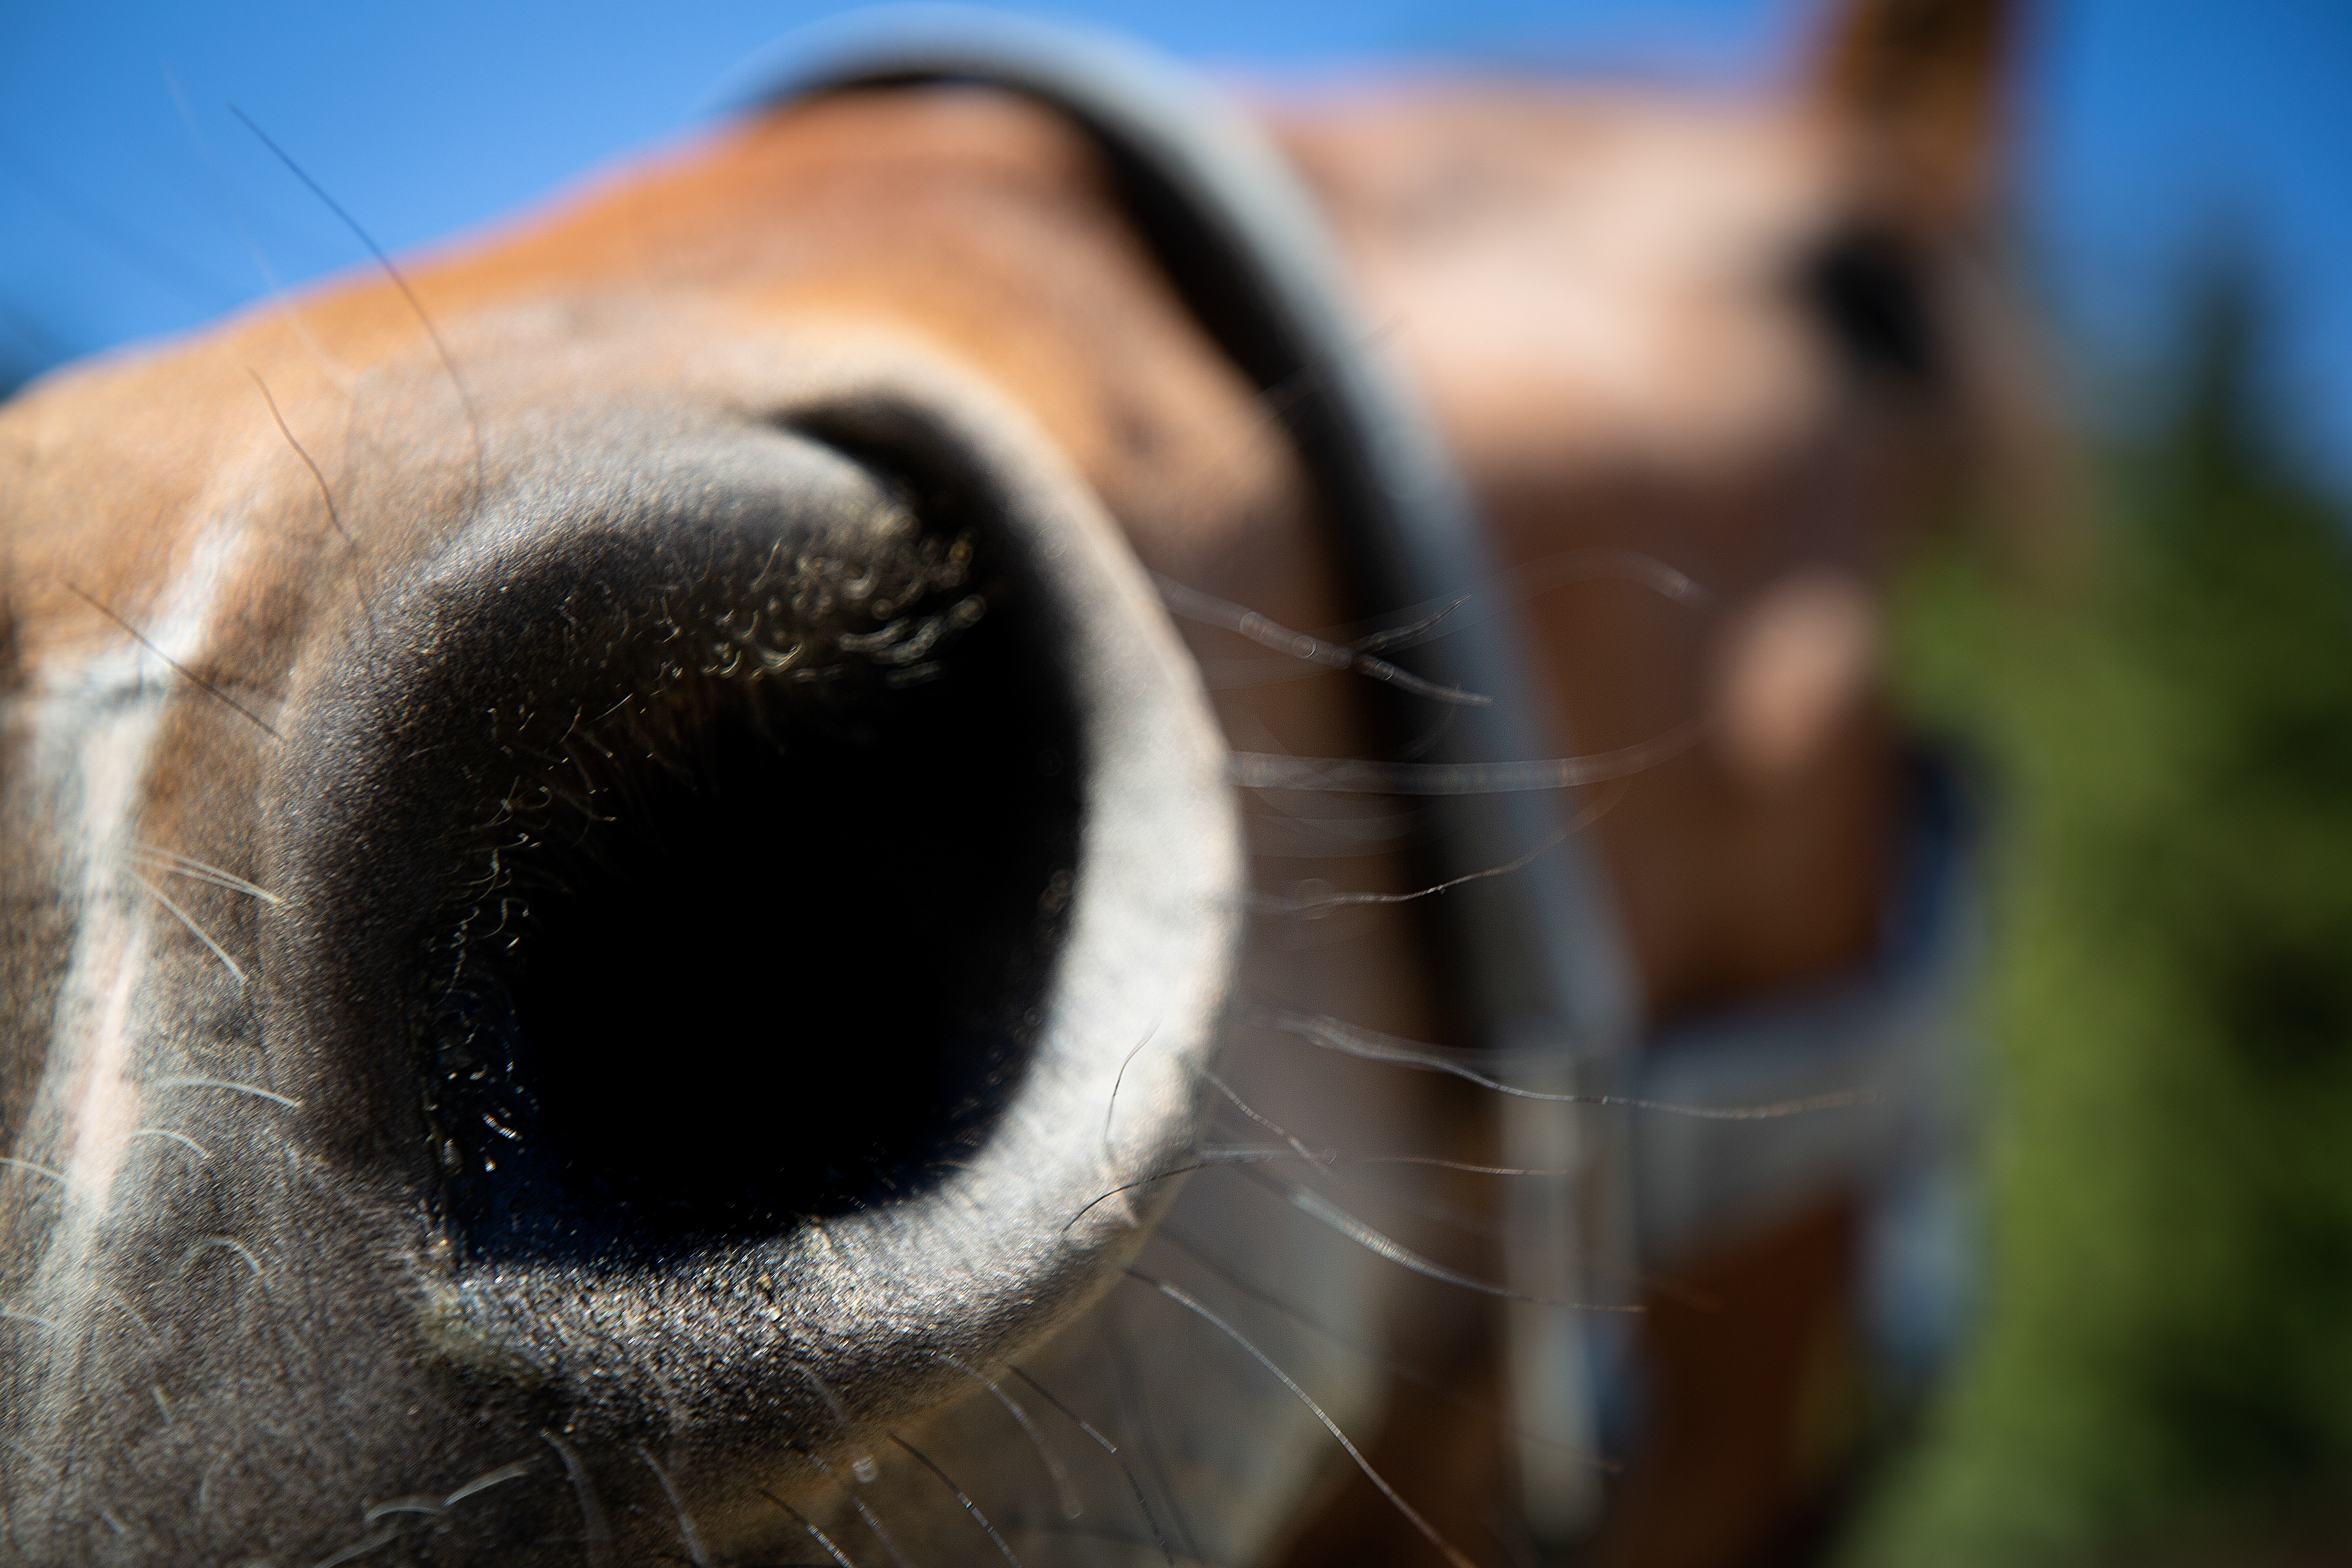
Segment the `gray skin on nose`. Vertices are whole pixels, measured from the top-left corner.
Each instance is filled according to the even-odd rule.
[[[838,1511],[837,1486],[892,1431],[1053,1334],[1115,1278],[1159,1194],[1086,1205],[1185,1149],[1234,948],[1238,855],[1217,742],[1192,674],[1109,524],[1022,434],[955,386],[883,375],[746,416],[662,398],[565,420],[483,412],[477,457],[404,472],[394,455],[343,497],[370,572],[320,574],[276,707],[250,724],[182,684],[143,699],[170,705],[142,786],[205,761],[204,810],[179,815],[175,853],[247,876],[278,903],[209,882],[180,887],[192,923],[128,902],[142,964],[124,989],[127,1076],[168,1138],[134,1139],[103,1196],[13,1177],[5,1193],[10,1340],[0,1350],[0,1449],[11,1552],[22,1562],[319,1561],[366,1546],[424,1562],[573,1563],[744,1549],[800,1535],[790,1510]],[[61,1007],[57,1037],[9,1039],[10,1053],[52,1051],[23,1143],[61,1137],[81,1038]],[[65,786],[9,800],[9,819],[63,847]],[[242,956],[242,984],[192,934],[198,926]],[[60,887],[79,849],[58,847],[39,873]],[[69,938],[42,951],[52,972],[77,962]]]

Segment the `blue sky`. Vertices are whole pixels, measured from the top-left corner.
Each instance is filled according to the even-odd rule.
[[[0,367],[21,369],[199,322],[259,292],[257,251],[286,283],[358,261],[358,245],[265,153],[226,106],[244,110],[394,250],[467,226],[687,125],[713,82],[765,43],[834,7],[781,0],[646,6],[408,0],[394,5],[14,4],[0,56]],[[2038,17],[2023,81],[2022,212],[2045,301],[2068,331],[2086,389],[2114,405],[2140,383],[2190,264],[2221,239],[2262,267],[2272,288],[2286,426],[2341,483],[2352,485],[2352,4],[2326,0],[2056,0]],[[1064,7],[1217,68],[1315,73],[1402,58],[1710,79],[1754,78],[1789,65],[1816,8],[1799,0],[1114,0]]]

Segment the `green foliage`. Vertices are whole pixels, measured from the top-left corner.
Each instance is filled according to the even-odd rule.
[[[2092,574],[2062,591],[2025,589],[1959,553],[1924,572],[1910,596],[1904,664],[1916,709],[1986,757],[1999,789],[1998,931],[1985,1010],[2000,1063],[1990,1153],[1990,1277],[1979,1339],[1916,1452],[1897,1465],[1849,1557],[1907,1568],[2241,1555],[2290,1510],[2305,1518],[2352,1468],[2352,539],[2342,519],[2258,437],[2247,295],[2221,289],[2203,310],[2175,411],[2153,438],[2118,459]],[[2343,1513],[2320,1531],[2352,1545]]]

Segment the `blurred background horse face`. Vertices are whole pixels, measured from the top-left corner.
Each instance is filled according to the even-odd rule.
[[[1916,910],[1954,898],[1922,858],[1922,824],[1943,810],[1884,693],[1887,595],[1916,549],[1973,510],[2032,510],[2063,468],[2024,311],[2006,294],[1996,222],[2015,18],[2006,5],[1858,0],[1830,14],[1807,70],[1779,90],[1733,98],[1527,80],[1411,82],[1276,109],[1275,121],[1346,243],[1384,344],[1427,396],[1475,490],[1511,595],[1523,599],[1555,726],[1581,752],[1633,745],[1703,715],[1705,740],[1592,803],[1599,845],[1654,1039],[1634,1080],[1685,1084],[1747,1071],[1747,1099],[1810,1050],[1834,1057],[1839,1036],[1917,1031],[1953,994],[1890,1029],[1810,1008],[1806,998],[1894,992],[1889,975],[1923,940]],[[1951,1286],[1890,1285],[1888,1249],[1934,1252],[1955,1244],[1944,1199],[1962,1140],[1955,1083],[1969,1054],[1955,1043],[1906,1091],[1899,1047],[1846,1055],[1815,1089],[1874,1083],[1914,1098],[1913,1150],[1856,1160],[1838,1152],[1851,1127],[1790,1128],[1780,1169],[1731,1173],[1743,1131],[1669,1152],[1650,1121],[1595,1131],[1633,1142],[1630,1257],[1654,1272],[1631,1362],[1602,1365],[1599,1428],[1629,1468],[1602,1489],[1598,1561],[1724,1565],[1769,1560],[1817,1528],[1856,1450],[1861,1400],[1890,1338],[1949,1350]],[[1407,1470],[1441,1468],[1471,1438],[1427,1409]],[[1706,1221],[1680,1222],[1664,1191],[1702,1191],[1727,1193]],[[1349,1562],[1370,1542],[1338,1525],[1303,1560]],[[1906,1328],[1874,1319],[1873,1296],[1935,1301]],[[1528,1369],[1506,1352],[1502,1377],[1529,1411]],[[1959,941],[1959,925],[1940,917],[1930,942]],[[1545,1163],[1505,1135],[1512,1164]],[[1780,1016],[1779,1035],[1732,1020]]]
[[[1534,617],[1561,726],[1586,749],[1623,745],[1661,731],[1665,715],[1709,714],[1717,727],[1706,745],[1644,777],[1601,825],[1655,1017],[1820,976],[1859,961],[1875,940],[1895,827],[1876,677],[1883,590],[1907,551],[1997,472],[2021,465],[2033,415],[2021,315],[2002,304],[1989,218],[2000,163],[2012,18],[2000,4],[1856,4],[1833,16],[1809,77],[1779,92],[1739,99],[1496,82],[1412,87],[1283,122],[1354,256],[1375,318],[1429,397],[1476,489],[1503,560],[1523,573],[1612,550],[1647,553],[1697,580],[1713,597],[1711,613],[1694,617],[1655,595],[1601,585],[1546,594]]]

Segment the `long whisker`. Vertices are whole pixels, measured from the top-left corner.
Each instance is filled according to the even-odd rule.
[[[408,304],[432,344],[467,420],[474,450],[476,495],[478,501],[484,485],[485,453],[478,415],[470,394],[440,332],[403,273],[368,231],[243,110],[232,103],[226,109],[360,240]]]
[[[1585,1311],[1637,1314],[1645,1310],[1639,1304],[1596,1303],[1529,1295],[1454,1270],[1405,1247],[1303,1185],[1269,1188],[1280,1192],[1295,1207],[1382,1258],[1430,1279],[1498,1298]]]
[[[1079,1428],[1117,1463],[1131,1489],[1143,1518],[1170,1568],[1175,1568],[1175,1553],[1151,1511],[1145,1490],[1118,1446],[1024,1370],[1016,1366],[1009,1370]]]
[[[1153,1240],[1175,1247],[1244,1297],[1269,1307],[1322,1337],[1453,1405],[1493,1422],[1498,1429],[1539,1444],[1570,1452],[1604,1473],[1615,1473],[1622,1468],[1616,1463],[1554,1437],[1523,1429],[1501,1411],[1460,1394],[1452,1384],[1383,1350],[1344,1334],[1290,1300],[1248,1279],[1175,1226],[1163,1226],[1154,1233]]]
[[[527,1458],[509,1462],[479,1475],[444,1496],[440,1500],[443,1509],[451,1509],[477,1496],[530,1473],[533,1468],[534,1460]]]
[[[791,1503],[762,1488],[755,1489],[760,1496],[777,1506],[792,1517],[839,1568],[856,1568],[856,1564],[817,1526]]]
[[[1151,1173],[1105,1191],[1074,1212],[1062,1227],[1063,1236],[1094,1207],[1118,1195],[1213,1166],[1235,1163],[1275,1163],[1301,1157],[1287,1150],[1240,1150],[1202,1154],[1192,1163]]]
[[[1498,1177],[1563,1178],[1580,1173],[1577,1167],[1538,1168],[1486,1165],[1427,1155],[1342,1155],[1334,1150],[1312,1151],[1302,1156],[1294,1149],[1225,1147],[1199,1150],[1192,1161],[1124,1183],[1103,1193],[1075,1212],[1063,1227],[1065,1233],[1091,1208],[1119,1194],[1202,1170],[1232,1165],[1267,1164],[1302,1160],[1319,1168],[1352,1165],[1410,1165]]]
[[[1251,1107],[1225,1082],[1214,1073],[1204,1073],[1205,1080],[1220,1090],[1243,1115],[1283,1141],[1298,1157],[1319,1168],[1327,1162],[1297,1137]]]
[[[205,931],[190,913],[138,871],[125,868],[125,872],[170,912],[215,956],[233,976],[240,989],[247,983],[246,973],[216,941]]]
[[[1116,1396],[1123,1424],[1136,1436],[1145,1462],[1168,1503],[1174,1534],[1184,1556],[1199,1561],[1201,1554],[1181,1496],[1171,1479],[1145,1391],[1135,1370],[1133,1352],[1118,1313],[1108,1310],[1101,1313],[1101,1333],[1108,1347]]]
[[[1030,1439],[1055,1488],[1062,1518],[1075,1521],[1084,1512],[1069,1471],[1058,1453],[1051,1447],[1031,1419],[1024,1407],[1003,1390],[997,1380],[986,1376],[958,1359],[943,1352],[934,1352],[936,1357],[982,1384],[999,1402]]]
[[[1658,736],[1618,750],[1574,757],[1490,763],[1387,763],[1362,759],[1301,757],[1258,752],[1230,752],[1229,773],[1242,788],[1411,795],[1482,795],[1570,789],[1642,773],[1688,750],[1714,727],[1711,717],[1687,720]]]
[[[132,853],[159,863],[164,870],[229,890],[244,893],[274,906],[284,905],[284,898],[247,879],[211,864],[160,847],[141,843],[132,846]]]
[[[1618,787],[1579,812],[1575,817],[1523,855],[1504,864],[1464,874],[1405,893],[1344,892],[1307,898],[1284,898],[1257,894],[1250,895],[1249,907],[1253,913],[1312,918],[1339,908],[1406,903],[1445,892],[1467,883],[1504,876],[1524,868],[1565,842],[1570,837],[1591,826],[1623,800],[1627,781],[1618,781]]]
[[[210,1152],[194,1138],[174,1130],[151,1127],[143,1127],[132,1130],[127,1136],[131,1138],[149,1137],[160,1138],[177,1142],[194,1152],[200,1159],[209,1161]]]
[[[0,1167],[20,1170],[47,1178],[69,1192],[73,1189],[71,1181],[65,1173],[49,1166],[15,1156],[0,1155]]]
[[[538,1435],[557,1452],[574,1491],[582,1519],[583,1552],[591,1568],[610,1568],[612,1558],[611,1531],[585,1467],[574,1447],[550,1429],[541,1428]]]
[[[668,1475],[644,1446],[636,1447],[637,1456],[655,1475],[673,1511],[679,1536],[695,1568],[713,1568],[712,1563],[697,1529],[686,1509],[681,1496]]]
[[[1107,1102],[1101,1138],[1102,1149],[1107,1163],[1114,1160],[1111,1135],[1117,1100],[1123,1084],[1125,1073],[1133,1061],[1150,1044],[1159,1026],[1156,1021],[1152,1026],[1121,1061]]]
[[[856,1439],[856,1428],[845,1404],[821,1375],[804,1363],[795,1358],[786,1358],[785,1363],[807,1381],[824,1403],[838,1429],[853,1445],[851,1471],[861,1483],[871,1482],[879,1472],[872,1454]]]
[[[1367,650],[1414,646],[1492,616],[1505,604],[1518,604],[1570,583],[1612,578],[1637,584],[1685,608],[1701,609],[1714,603],[1714,594],[1703,584],[1652,554],[1613,547],[1576,547],[1523,563],[1484,584],[1446,599],[1431,600],[1400,613],[1415,618],[1401,626],[1356,639],[1350,646]],[[1472,606],[1469,614],[1454,618],[1465,606]]]
[[[1224,628],[1292,659],[1329,669],[1352,672],[1438,701],[1471,707],[1491,706],[1493,698],[1438,684],[1352,647],[1328,641],[1283,626],[1254,610],[1196,590],[1165,576],[1155,574],[1155,582],[1170,612],[1187,619]]]
[[[270,1101],[290,1110],[301,1110],[302,1101],[252,1084],[222,1079],[188,1075],[173,1075],[153,1080],[150,1087],[160,1089],[183,1088],[215,1089],[243,1094]]]
[[[329,352],[292,304],[278,275],[249,230],[174,74],[167,68],[163,73],[163,80],[229,225],[260,278],[276,311],[329,383],[348,398],[354,382],[352,371]]]
[[[1126,1275],[1153,1289],[1219,1330],[1276,1379],[1304,1405],[1392,1506],[1456,1568],[1475,1568],[1475,1564],[1411,1506],[1376,1469],[1332,1418],[1295,1380],[1239,1331],[1180,1288],[1130,1268]]]
[[[1713,1121],[1757,1121],[1884,1102],[1885,1091],[1872,1088],[1842,1090],[1790,1100],[1745,1107],[1702,1107],[1612,1094],[1538,1091],[1506,1083],[1446,1057],[1434,1048],[1325,1016],[1244,1004],[1236,1010],[1235,1018],[1244,1025],[1282,1033],[1351,1057],[1454,1076],[1499,1094],[1544,1102],[1607,1106]]]
[[[321,469],[294,435],[259,372],[247,366],[247,373],[261,394],[272,418],[284,439],[310,473],[318,488],[333,529],[345,545],[353,587],[369,626],[371,642],[377,640],[379,633],[371,600],[361,576],[362,554],[356,542],[344,525],[330,485]]]
[[[1609,578],[1634,582],[1686,608],[1704,608],[1714,601],[1710,591],[1685,574],[1653,556],[1632,551],[1606,547],[1572,549],[1524,564],[1482,585],[1399,611],[1411,620],[1339,643],[1327,637],[1314,640],[1360,656],[1422,644],[1491,617],[1505,605],[1516,605],[1572,582]],[[1226,663],[1213,673],[1212,689],[1265,686],[1300,679],[1313,671],[1276,660]]]
[[[891,1433],[891,1439],[937,1477],[952,1493],[959,1502],[1013,1568],[1021,1568],[1020,1561],[977,1505],[970,1497],[939,1465],[896,1433]]]
[[[912,1568],[880,1521],[862,1498],[857,1497],[839,1478],[830,1466],[812,1451],[796,1447],[850,1503],[855,1512],[887,1554],[896,1568]]]
[[[121,628],[184,679],[259,728],[275,742],[283,738],[273,726],[229,697],[216,686],[199,676],[165,651],[134,626],[74,584],[59,580],[67,589]]]

